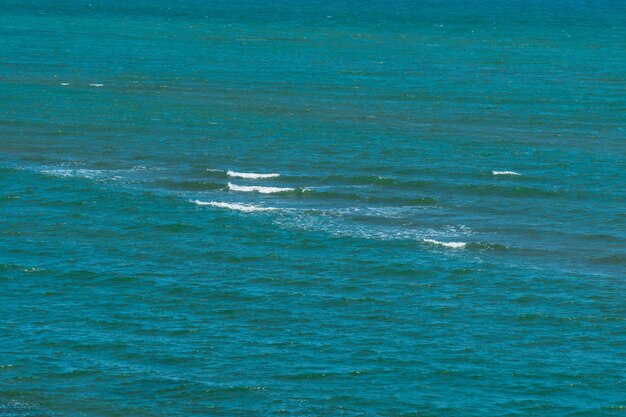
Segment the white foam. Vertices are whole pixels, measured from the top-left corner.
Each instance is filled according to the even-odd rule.
[[[64,82],[60,83],[62,86],[68,86],[71,84],[69,83]]]
[[[510,175],[519,176],[522,175],[518,173],[513,171],[492,171],[492,174],[495,175]]]
[[[280,176],[280,174],[276,173],[260,174],[262,173],[250,173],[238,172],[229,170],[228,172],[227,170],[227,175],[231,177],[235,177],[249,179],[274,178]]]
[[[191,202],[201,206],[208,206],[246,212],[268,211],[277,210],[277,208],[269,207],[264,207],[256,206],[248,204],[242,204],[221,202],[213,201],[206,202],[198,200],[191,200]]]
[[[102,176],[103,172],[99,170],[77,169],[51,169],[47,170],[42,170],[41,173],[48,175],[60,177],[79,177],[91,179],[96,178]]]
[[[463,249],[468,244],[465,242],[443,242],[432,239],[423,239],[424,242],[442,246],[457,249]]]
[[[295,190],[294,188],[278,187],[253,186],[242,186],[234,184],[229,182],[228,186],[231,191],[248,192],[256,192],[266,194],[286,192]]]
[[[69,177],[78,178],[82,178],[100,181],[105,180],[124,180],[126,177],[119,174],[126,174],[130,170],[105,170],[83,169],[61,168],[56,168],[54,169],[49,169],[37,170],[42,174],[58,177],[71,178]]]
[[[89,86],[96,87],[100,87],[104,86],[104,84],[94,83],[90,83]]]

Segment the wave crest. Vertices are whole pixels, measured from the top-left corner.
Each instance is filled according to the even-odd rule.
[[[222,208],[239,211],[246,212],[272,211],[278,209],[271,207],[262,207],[249,204],[227,203],[226,202],[210,201],[206,202],[198,200],[191,200],[191,202],[197,205],[202,206],[209,206],[218,208]]]
[[[282,193],[296,190],[294,189],[296,188],[280,187],[254,186],[242,186],[234,184],[229,182],[228,185],[229,190],[233,191],[244,192],[256,192],[265,194]]]
[[[514,171],[492,171],[492,174],[495,175],[509,175],[516,176],[520,176],[522,175]]]
[[[468,243],[464,242],[445,242],[439,241],[432,239],[424,239],[423,242],[432,244],[446,247],[456,249],[464,249]]]
[[[260,173],[252,173],[238,172],[229,170],[226,174],[231,177],[250,179],[274,178],[281,176],[277,173],[268,173],[264,174]]]

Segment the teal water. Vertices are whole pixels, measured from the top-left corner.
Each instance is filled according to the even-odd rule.
[[[615,416],[626,411],[626,115],[626,7],[622,1],[321,1],[310,3],[291,1],[4,1],[0,1],[0,415],[7,416]]]

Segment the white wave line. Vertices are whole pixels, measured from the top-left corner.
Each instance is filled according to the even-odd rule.
[[[522,175],[514,171],[492,171],[492,174],[495,175],[508,175],[519,176]]]
[[[277,173],[268,173],[264,174],[260,173],[252,173],[238,172],[230,170],[228,170],[227,173],[228,176],[233,177],[249,179],[273,178],[281,176]]]
[[[432,239],[424,239],[423,242],[438,245],[455,249],[462,249],[466,247],[467,243],[465,242],[443,242]]]
[[[228,186],[231,191],[248,192],[257,192],[267,194],[284,192],[296,190],[294,188],[278,187],[253,186],[242,186],[234,184],[228,182]]]
[[[245,212],[249,212],[268,211],[278,210],[277,208],[271,207],[263,207],[247,204],[230,203],[215,201],[208,201],[208,202],[197,200],[190,200],[191,202],[196,204],[200,206],[208,206],[233,210]]]

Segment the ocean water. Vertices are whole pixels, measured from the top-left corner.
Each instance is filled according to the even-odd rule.
[[[0,416],[612,416],[626,413],[626,4],[620,0],[488,1],[190,0],[170,1],[2,0],[0,10]]]

